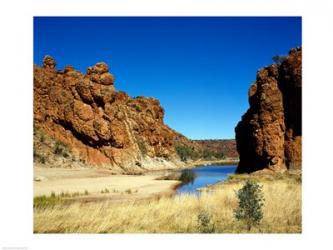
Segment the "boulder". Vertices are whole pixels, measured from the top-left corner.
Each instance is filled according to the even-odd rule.
[[[52,56],[46,55],[43,60],[43,67],[46,69],[53,69],[51,70],[55,69],[56,65],[56,64],[55,60],[51,57]]]

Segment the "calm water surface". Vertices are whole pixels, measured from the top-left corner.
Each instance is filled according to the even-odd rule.
[[[187,193],[197,193],[197,188],[199,188],[225,180],[228,176],[228,174],[233,174],[235,171],[237,166],[235,165],[212,165],[208,166],[204,166],[193,168],[195,169],[185,170],[186,171],[192,171],[195,177],[194,180],[188,183],[182,185],[178,187],[176,191],[178,194]]]

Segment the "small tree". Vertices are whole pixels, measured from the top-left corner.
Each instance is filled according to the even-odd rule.
[[[194,149],[194,148],[191,147],[186,145],[176,145],[175,148],[176,151],[182,162],[183,161],[185,162],[189,159],[193,159],[197,158],[197,154]]]
[[[238,200],[238,207],[234,211],[234,215],[235,219],[239,221],[243,221],[246,225],[249,232],[254,225],[258,225],[263,217],[262,206],[264,205],[264,201],[262,189],[262,186],[250,180],[247,180],[244,186],[236,193]]]
[[[215,227],[214,223],[211,222],[211,217],[209,213],[207,211],[203,210],[198,215],[198,228],[201,233],[214,233],[215,231]]]

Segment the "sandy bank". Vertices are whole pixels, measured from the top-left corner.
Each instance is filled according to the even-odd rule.
[[[88,190],[88,198],[110,198],[118,200],[125,198],[144,198],[156,195],[168,194],[173,192],[175,186],[179,184],[179,181],[171,180],[155,180],[158,176],[153,174],[149,175],[112,175],[110,171],[103,169],[72,169],[50,168],[40,168],[34,167],[34,196],[49,195],[53,192],[58,195],[64,192],[73,193],[78,192],[83,193]],[[107,189],[107,193],[103,193],[100,191]]]

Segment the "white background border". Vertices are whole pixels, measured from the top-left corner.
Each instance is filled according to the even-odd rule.
[[[89,1],[84,0],[78,1],[59,0],[49,1],[1,1],[0,13],[1,23],[0,56],[1,64],[0,129],[1,133],[0,144],[1,167],[0,182],[0,247],[25,247],[29,249],[185,249],[221,249],[225,248],[236,249],[303,249],[308,248],[326,249],[332,247],[332,198],[330,182],[332,178],[331,144],[332,140],[332,116],[333,82],[329,76],[332,71],[332,8],[330,1],[282,0],[276,1],[260,0],[252,1],[248,0],[218,1],[177,0],[159,1],[155,0]],[[76,234],[62,235],[34,235],[32,221],[32,109],[33,16],[48,16],[70,15],[137,16],[175,16],[179,15],[192,16],[303,16],[303,22],[303,184],[303,233],[299,235],[272,234],[258,235],[230,235],[226,234],[208,235],[155,235],[151,234],[111,235],[80,235]]]

